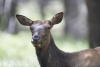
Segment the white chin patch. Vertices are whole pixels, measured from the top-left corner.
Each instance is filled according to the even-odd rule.
[[[33,40],[32,38],[31,42],[35,41]]]

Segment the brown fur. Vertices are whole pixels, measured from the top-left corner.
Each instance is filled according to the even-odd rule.
[[[94,49],[89,49],[77,52],[71,53],[66,52],[66,53],[62,51],[57,48],[50,32],[50,29],[54,26],[52,25],[57,24],[61,22],[63,15],[62,11],[61,13],[56,14],[51,20],[44,20],[46,21],[42,20],[44,21],[40,20],[34,21],[30,20],[24,16],[18,15],[16,16],[21,24],[25,25],[30,26],[30,27],[32,34],[33,39],[34,37],[34,36],[37,32],[39,37],[38,43],[35,43],[33,40],[32,43],[35,47],[36,49],[36,53],[41,67],[100,67],[100,47],[98,47]],[[24,19],[26,20],[23,20]]]

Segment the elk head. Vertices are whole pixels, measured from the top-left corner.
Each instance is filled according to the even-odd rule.
[[[31,40],[32,44],[34,44],[35,47],[41,48],[50,42],[50,30],[53,26],[54,25],[60,23],[63,17],[63,12],[59,12],[61,13],[57,13],[51,20],[41,20],[33,21],[30,19],[22,15],[16,15],[17,18],[20,23],[21,24],[26,26],[30,26],[30,29],[32,33],[32,42]]]

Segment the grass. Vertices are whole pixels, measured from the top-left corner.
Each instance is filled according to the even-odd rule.
[[[36,57],[34,48],[30,42],[31,41],[31,37],[30,33],[22,33],[24,32],[20,33],[17,35],[12,35],[5,33],[0,33],[0,67],[39,67],[39,65]]]
[[[35,49],[31,43],[30,40],[31,42],[31,33],[27,32],[20,32],[20,33],[16,35],[12,35],[5,33],[0,32],[0,67],[39,67],[39,64],[35,53]],[[87,42],[85,41],[76,41],[72,39],[69,38],[59,37],[57,35],[53,35],[54,37],[54,39],[56,43],[59,48],[59,49],[63,50],[67,52],[72,52],[82,50],[88,48]]]

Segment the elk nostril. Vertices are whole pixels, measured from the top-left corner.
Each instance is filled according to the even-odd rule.
[[[41,38],[38,36],[34,36],[33,39],[35,41],[37,41]]]
[[[34,36],[34,38],[39,38],[39,36]]]

